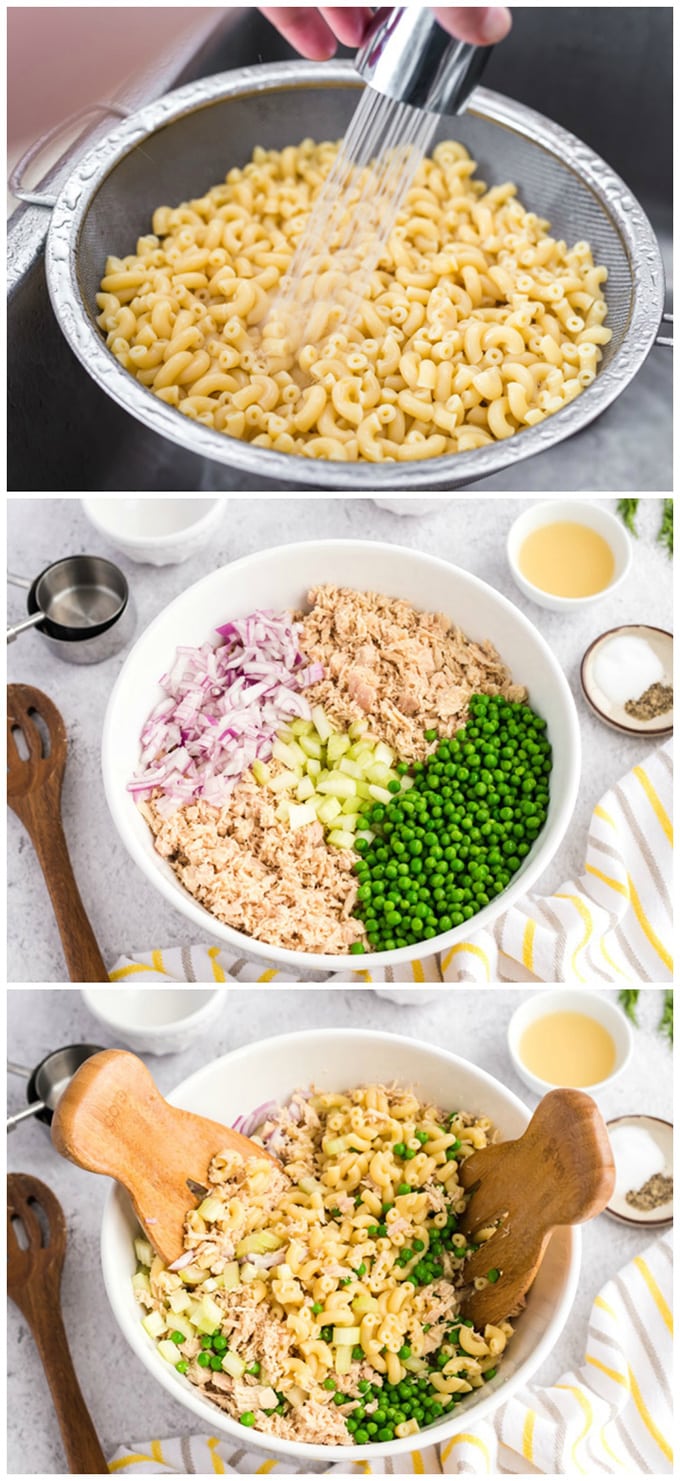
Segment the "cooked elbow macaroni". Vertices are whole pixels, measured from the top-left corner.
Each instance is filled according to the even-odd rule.
[[[470,1245],[457,1226],[466,1201],[458,1176],[459,1162],[493,1137],[489,1120],[421,1104],[412,1092],[373,1086],[345,1093],[297,1094],[260,1127],[259,1138],[282,1165],[229,1152],[212,1160],[206,1198],[187,1218],[183,1267],[168,1271],[143,1240],[136,1241],[140,1266],[133,1282],[139,1302],[148,1310],[144,1323],[165,1359],[244,1425],[296,1440],[332,1444],[362,1443],[407,1435],[443,1415],[493,1375],[513,1328],[506,1322],[477,1331],[458,1314]]]
[[[472,177],[476,166],[460,143],[443,142],[422,162],[385,250],[371,276],[369,294],[345,323],[332,249],[316,257],[314,296],[301,344],[284,317],[277,319],[277,289],[291,262],[311,208],[340,146],[306,140],[278,151],[255,148],[251,162],[197,199],[153,212],[153,234],[139,238],[135,254],[108,258],[97,301],[100,325],[112,354],[141,384],[192,420],[259,446],[319,459],[383,462],[421,459],[472,450],[511,436],[561,409],[591,383],[611,331],[604,327],[606,267],[596,265],[586,240],[572,246],[549,235],[549,223],[523,207],[512,183],[488,188]]]

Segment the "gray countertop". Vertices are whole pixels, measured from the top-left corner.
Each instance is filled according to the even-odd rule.
[[[198,1423],[153,1381],[128,1349],[107,1302],[101,1278],[98,1247],[100,1220],[109,1181],[90,1176],[55,1156],[45,1126],[27,1120],[9,1138],[9,1168],[35,1175],[52,1188],[65,1208],[69,1240],[62,1290],[65,1321],[77,1373],[107,1457],[122,1443],[192,1434]],[[161,1090],[166,1093],[205,1062],[243,1044],[290,1031],[297,1026],[375,1029],[430,1041],[470,1059],[503,1082],[533,1108],[537,1101],[512,1072],[506,1046],[506,1026],[513,1010],[528,994],[520,990],[493,990],[493,995],[463,988],[448,989],[429,1003],[403,1009],[365,990],[269,989],[230,991],[223,1015],[200,1040],[182,1054],[147,1060]],[[63,1473],[64,1463],[58,1428],[37,1353],[22,1316],[10,1305],[8,1315],[8,1471],[13,1474]],[[576,1300],[565,1330],[533,1381],[550,1385],[581,1360],[591,1304],[602,1284],[651,1241],[645,1230],[629,1229],[604,1215],[584,1227],[582,1272]],[[8,1055],[30,1067],[52,1049],[75,1041],[96,1042],[107,1048],[116,1042],[89,1013],[78,991],[9,990]],[[672,1062],[669,1044],[656,1032],[663,994],[651,988],[641,994],[633,1056],[626,1071],[599,1099],[605,1118],[642,1111],[669,1119],[672,1115]],[[25,1102],[25,1087],[19,1079],[9,1078],[9,1111],[18,1111]]]
[[[33,576],[54,558],[85,551],[111,556],[129,576],[139,614],[139,633],[176,595],[214,567],[266,547],[314,538],[361,537],[398,544],[436,554],[468,569],[511,599],[537,626],[561,662],[577,703],[583,742],[584,768],[572,826],[537,888],[552,891],[581,868],[590,813],[601,794],[645,754],[653,743],[621,736],[603,726],[587,707],[580,692],[579,663],[592,638],[621,622],[645,622],[666,628],[672,623],[672,566],[665,549],[655,542],[662,508],[659,500],[641,500],[632,569],[624,585],[595,605],[566,616],[539,608],[518,593],[507,566],[504,547],[507,530],[527,501],[490,498],[443,500],[435,513],[415,518],[394,515],[361,498],[282,498],[276,499],[225,499],[225,517],[209,549],[180,566],[160,568],[134,564],[114,551],[93,531],[77,499],[8,499],[8,561],[10,569]],[[99,754],[103,719],[108,697],[125,655],[121,654],[97,666],[73,667],[55,658],[37,633],[28,632],[8,650],[8,679],[38,686],[59,705],[70,741],[63,797],[64,824],[75,872],[105,960],[110,966],[121,954],[192,943],[193,929],[158,895],[147,888],[127,857],[109,815],[102,788]],[[10,982],[65,981],[65,969],[58,934],[33,848],[17,819],[8,815],[8,976]],[[8,616],[16,622],[24,612],[22,593],[10,589]]]

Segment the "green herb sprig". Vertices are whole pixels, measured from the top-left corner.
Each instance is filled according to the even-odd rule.
[[[663,501],[663,505],[662,520],[657,537],[657,541],[665,546],[670,556],[673,556],[673,499],[670,498]]]
[[[617,506],[617,510],[623,522],[632,535],[636,538],[638,533],[635,520],[640,500],[637,498],[623,498],[618,500]]]

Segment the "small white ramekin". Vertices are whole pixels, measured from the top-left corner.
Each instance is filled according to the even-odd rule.
[[[507,1034],[508,1049],[516,1072],[526,1086],[536,1094],[542,1096],[556,1087],[555,1083],[543,1080],[528,1069],[520,1055],[521,1038],[528,1026],[543,1017],[560,1012],[576,1012],[589,1016],[604,1027],[611,1035],[615,1045],[616,1057],[612,1073],[601,1082],[581,1087],[586,1093],[594,1096],[610,1086],[628,1065],[633,1050],[633,1037],[630,1023],[619,1007],[603,994],[579,989],[569,988],[536,992],[516,1009],[509,1022]]]
[[[113,984],[110,988],[82,989],[82,995],[89,1010],[121,1043],[138,1052],[160,1055],[179,1053],[200,1037],[220,1014],[225,1006],[226,992],[225,988],[175,987],[135,987]]]
[[[131,506],[141,501],[118,497],[111,499],[90,498],[81,501],[85,514],[92,525],[116,549],[135,562],[160,566],[180,563],[192,557],[208,545],[223,517],[226,505],[224,500],[192,498],[176,499],[145,499],[145,518],[150,528],[140,535],[135,532],[134,512]],[[173,529],[165,529],[168,505],[173,505]]]
[[[630,538],[620,519],[601,505],[583,500],[550,499],[533,505],[518,516],[511,526],[507,536],[506,553],[511,572],[516,585],[525,596],[546,609],[566,612],[594,604],[612,593],[623,581],[628,574],[632,560],[632,546]],[[614,557],[614,571],[612,579],[606,587],[592,595],[574,598],[555,595],[541,589],[528,580],[519,568],[520,552],[525,539],[538,528],[557,522],[573,522],[588,526],[605,539]]]

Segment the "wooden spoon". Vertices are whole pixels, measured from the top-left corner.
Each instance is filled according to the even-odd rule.
[[[61,796],[67,749],[67,736],[62,718],[52,701],[39,690],[25,685],[7,685],[8,717],[7,746],[7,789],[9,805],[27,829],[40,863],[50,896],[61,939],[70,979],[79,982],[109,982],[108,974],[81,899],[71,865],[61,819]],[[15,738],[15,731],[21,731],[29,754],[27,760],[20,757]],[[50,743],[47,748],[34,716],[40,717]]]
[[[57,1104],[50,1131],[57,1152],[87,1170],[111,1176],[127,1190],[146,1236],[166,1264],[171,1264],[184,1253],[184,1223],[188,1210],[205,1195],[208,1169],[213,1156],[225,1150],[237,1150],[243,1157],[256,1156],[280,1166],[265,1150],[233,1129],[172,1106],[162,1097],[144,1063],[132,1053],[110,1049],[90,1057],[75,1074]]]
[[[564,1088],[549,1092],[539,1104],[521,1138],[478,1150],[460,1165],[460,1183],[473,1193],[464,1213],[459,1218],[459,1229],[475,1242],[475,1233],[499,1220],[497,1230],[465,1264],[465,1277],[471,1281],[494,1269],[501,1271],[498,1280],[479,1291],[471,1291],[462,1304],[462,1315],[483,1331],[486,1322],[494,1324],[520,1311],[539,1268],[550,1236],[555,1227],[581,1223],[600,1213],[610,1200],[615,1182],[614,1161],[604,1121],[593,1099],[579,1090]]]
[[[8,1191],[7,1247],[8,1251],[8,1294],[21,1311],[31,1330],[43,1364],[60,1427],[70,1473],[77,1474],[108,1474],[108,1468],[75,1374],[62,1317],[60,1287],[66,1248],[66,1225],[62,1208],[52,1191],[37,1179],[24,1174],[10,1174],[7,1179]],[[27,1247],[20,1247],[15,1226],[17,1222],[23,1226]]]

